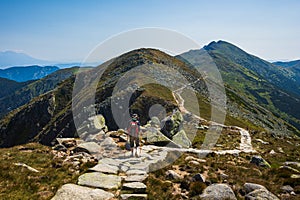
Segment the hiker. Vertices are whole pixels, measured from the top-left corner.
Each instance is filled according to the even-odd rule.
[[[137,148],[138,150],[140,143],[139,145],[140,140],[139,142],[140,123],[138,120],[138,115],[133,113],[132,118],[129,123],[127,129],[127,131],[129,139],[130,145],[132,156],[134,155],[134,149],[136,149],[135,154],[136,157],[138,157],[138,153]],[[141,150],[140,148],[140,152],[141,154]]]

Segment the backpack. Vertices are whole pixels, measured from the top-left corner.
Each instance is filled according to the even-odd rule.
[[[134,137],[138,137],[139,129],[139,125],[138,121],[130,121],[128,129],[128,133],[129,135]]]

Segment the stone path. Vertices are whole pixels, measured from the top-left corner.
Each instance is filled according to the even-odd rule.
[[[67,184],[58,190],[52,200],[62,200],[73,199],[71,200],[82,199],[83,195],[87,195],[87,199],[126,199],[134,197],[140,199],[147,199],[146,186],[143,182],[147,177],[149,172],[153,169],[158,168],[157,163],[165,161],[170,150],[166,149],[162,149],[151,145],[146,145],[141,147],[141,152],[139,157],[132,157],[130,152],[123,150],[114,145],[112,140],[111,143],[106,142],[106,145],[103,145],[103,141],[89,142],[89,145],[93,146],[93,150],[98,144],[99,153],[94,155],[98,157],[99,161],[97,165],[90,169],[88,173],[81,175],[78,179],[77,185],[73,184]],[[109,155],[109,157],[104,157],[104,155]],[[103,139],[107,136],[103,135]]]
[[[89,141],[79,145],[81,148],[85,148],[99,160],[98,164],[89,170],[89,172],[82,175],[78,178],[77,184],[66,184],[60,188],[52,199],[53,200],[73,200],[88,199],[92,200],[105,199],[127,199],[131,198],[142,199],[147,199],[147,186],[143,183],[146,179],[149,172],[162,168],[165,166],[170,164],[178,158],[181,153],[191,153],[198,154],[199,157],[204,157],[209,153],[214,152],[218,154],[237,154],[241,152],[254,152],[252,147],[250,133],[246,130],[239,127],[229,127],[213,122],[209,122],[211,125],[238,130],[241,135],[241,142],[238,149],[228,150],[221,150],[215,151],[207,149],[180,148],[162,147],[151,145],[141,146],[141,152],[139,157],[131,157],[131,153],[125,150],[121,150],[114,141],[103,133],[99,133],[89,137]],[[181,93],[189,84],[173,91],[174,98],[179,106],[180,111],[184,114],[191,114],[196,120],[205,120],[188,111],[184,106],[184,100],[181,96]]]

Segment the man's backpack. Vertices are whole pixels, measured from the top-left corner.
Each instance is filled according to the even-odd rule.
[[[139,130],[139,126],[138,121],[130,121],[129,126],[127,130],[128,130],[128,134],[131,136],[136,137],[138,137]]]

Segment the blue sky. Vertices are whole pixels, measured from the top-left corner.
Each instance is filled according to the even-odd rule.
[[[214,40],[224,40],[230,42],[255,55],[268,60],[287,60],[300,59],[300,1],[283,0],[265,1],[254,0],[250,1],[214,1],[190,0],[186,1],[168,0],[153,0],[149,1],[135,0],[120,1],[82,0],[0,0],[0,51],[11,50],[22,51],[36,58],[55,61],[81,61],[99,43],[111,36],[127,30],[146,27],[160,27],[177,31],[192,38],[202,46]]]

